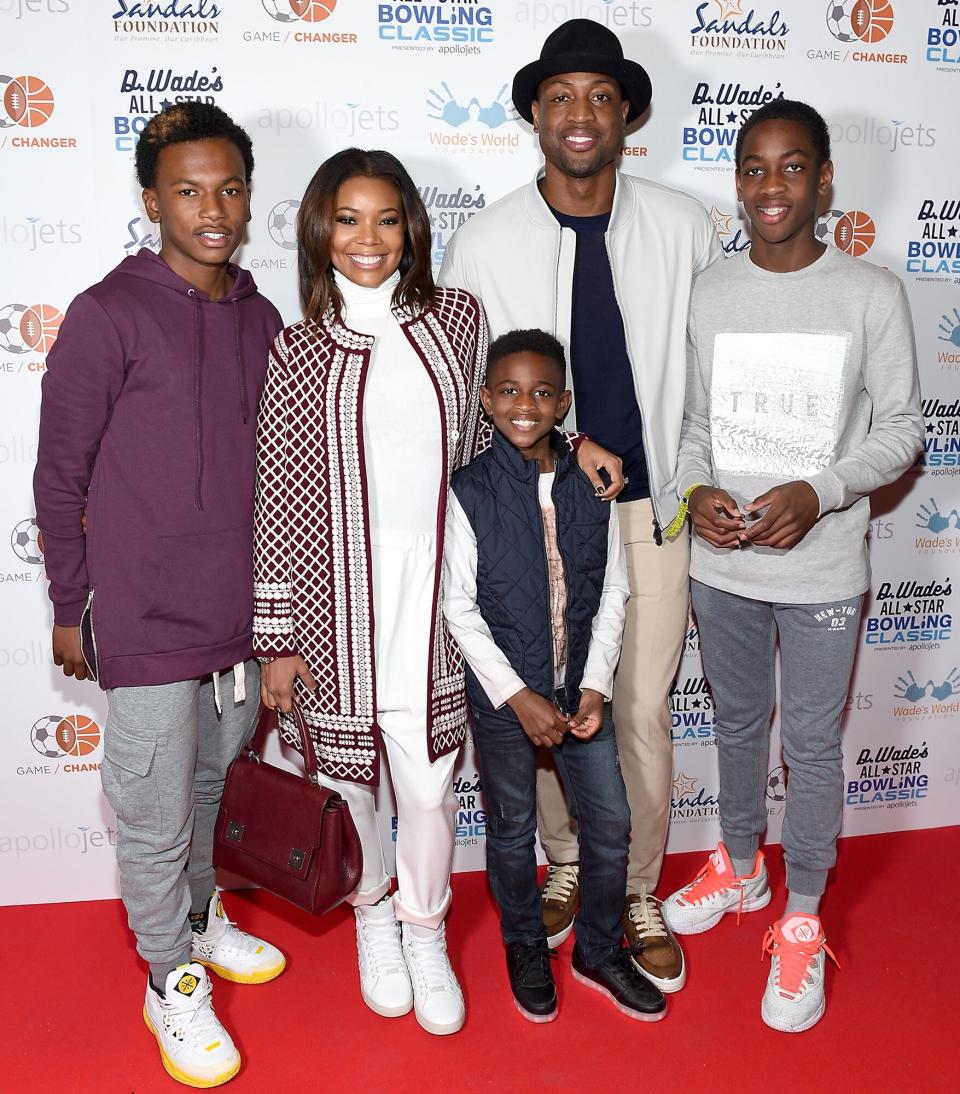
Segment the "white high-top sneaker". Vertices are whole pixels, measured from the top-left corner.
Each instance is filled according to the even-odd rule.
[[[164,1068],[173,1079],[195,1088],[209,1088],[225,1083],[235,1076],[241,1065],[241,1058],[230,1036],[217,1018],[212,1006],[210,982],[205,970],[199,963],[193,962],[179,966],[168,974],[164,987],[165,995],[161,997],[148,982],[143,1013],[146,1024],[157,1040]]]
[[[429,937],[423,938],[414,933],[410,924],[405,922],[402,926],[402,939],[403,953],[413,986],[415,1015],[419,1024],[427,1031],[437,1035],[451,1034],[460,1030],[465,1020],[465,1007],[461,990],[448,958],[443,924],[431,931]]]
[[[769,929],[764,940],[764,949],[771,957],[771,967],[761,1007],[762,1020],[770,1027],[786,1032],[801,1032],[815,1025],[825,1013],[824,981],[825,960],[828,955],[836,964],[836,959],[826,943],[819,916],[794,913],[785,916]]]
[[[376,904],[355,908],[358,961],[362,997],[366,1005],[376,1013],[386,1017],[398,1017],[406,1014],[412,1009],[414,1002],[410,978],[401,948],[399,925],[396,920],[392,901],[389,897]]]
[[[239,929],[225,914],[220,893],[215,891],[211,897],[208,907],[207,929],[204,933],[191,932],[192,958],[215,972],[224,979],[243,984],[257,984],[269,981],[280,975],[285,967],[285,958],[279,949],[266,942]]]

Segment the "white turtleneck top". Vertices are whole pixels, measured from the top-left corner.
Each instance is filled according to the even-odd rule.
[[[363,400],[363,434],[371,530],[436,534],[438,500],[442,476],[442,437],[439,403],[432,379],[391,311],[391,300],[400,276],[398,271],[377,288],[360,287],[335,270],[335,280],[344,300],[344,324],[352,330],[375,337]]]

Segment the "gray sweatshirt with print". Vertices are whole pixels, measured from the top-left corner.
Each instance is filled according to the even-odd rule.
[[[808,268],[777,274],[754,265],[747,250],[702,272],[694,283],[688,330],[687,388],[677,479],[680,497],[695,483],[721,487],[742,505],[784,482],[801,479],[811,483],[820,500],[820,518],[801,542],[789,550],[760,547],[716,549],[694,534],[691,555],[691,576],[706,585],[749,598],[784,603],[815,603],[852,597],[869,588],[870,574],[866,542],[870,492],[900,477],[914,462],[924,437],[912,322],[903,284],[893,273],[830,247]]]

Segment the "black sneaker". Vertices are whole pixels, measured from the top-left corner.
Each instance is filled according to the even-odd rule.
[[[659,989],[639,973],[631,958],[631,950],[622,948],[601,965],[593,969],[584,963],[578,946],[575,946],[572,958],[572,966],[574,978],[594,990],[608,997],[619,1011],[633,1019],[643,1021],[658,1021],[666,1016],[666,1003]]]
[[[545,939],[534,943],[508,943],[506,947],[508,973],[516,1007],[525,1018],[534,1023],[551,1023],[557,1017],[557,994],[550,962],[551,952],[548,948]]]

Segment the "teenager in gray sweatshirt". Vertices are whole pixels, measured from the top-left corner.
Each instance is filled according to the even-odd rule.
[[[768,1026],[793,1033],[808,1028],[823,1016],[825,939],[818,911],[841,823],[843,778],[840,725],[856,651],[862,598],[870,579],[866,542],[870,493],[897,478],[912,464],[922,443],[923,429],[911,318],[903,286],[895,275],[822,243],[815,235],[818,201],[829,192],[833,177],[828,131],[820,114],[805,104],[777,99],[754,113],[740,130],[736,151],[738,196],[752,225],[752,249],[705,271],[694,285],[689,323],[687,392],[678,471],[678,493],[688,505],[694,534],[691,555],[692,602],[698,618],[704,667],[716,700],[722,840],[694,881],[664,901],[664,917],[676,933],[700,933],[716,925],[726,912],[760,909],[771,899],[760,841],[765,825],[764,789],[775,688],[775,654],[778,634],[782,661],[781,699],[783,755],[790,777],[782,839],[787,868],[787,909],[765,936],[772,963],[760,1013]],[[842,242],[858,254],[858,225],[850,219]]]

